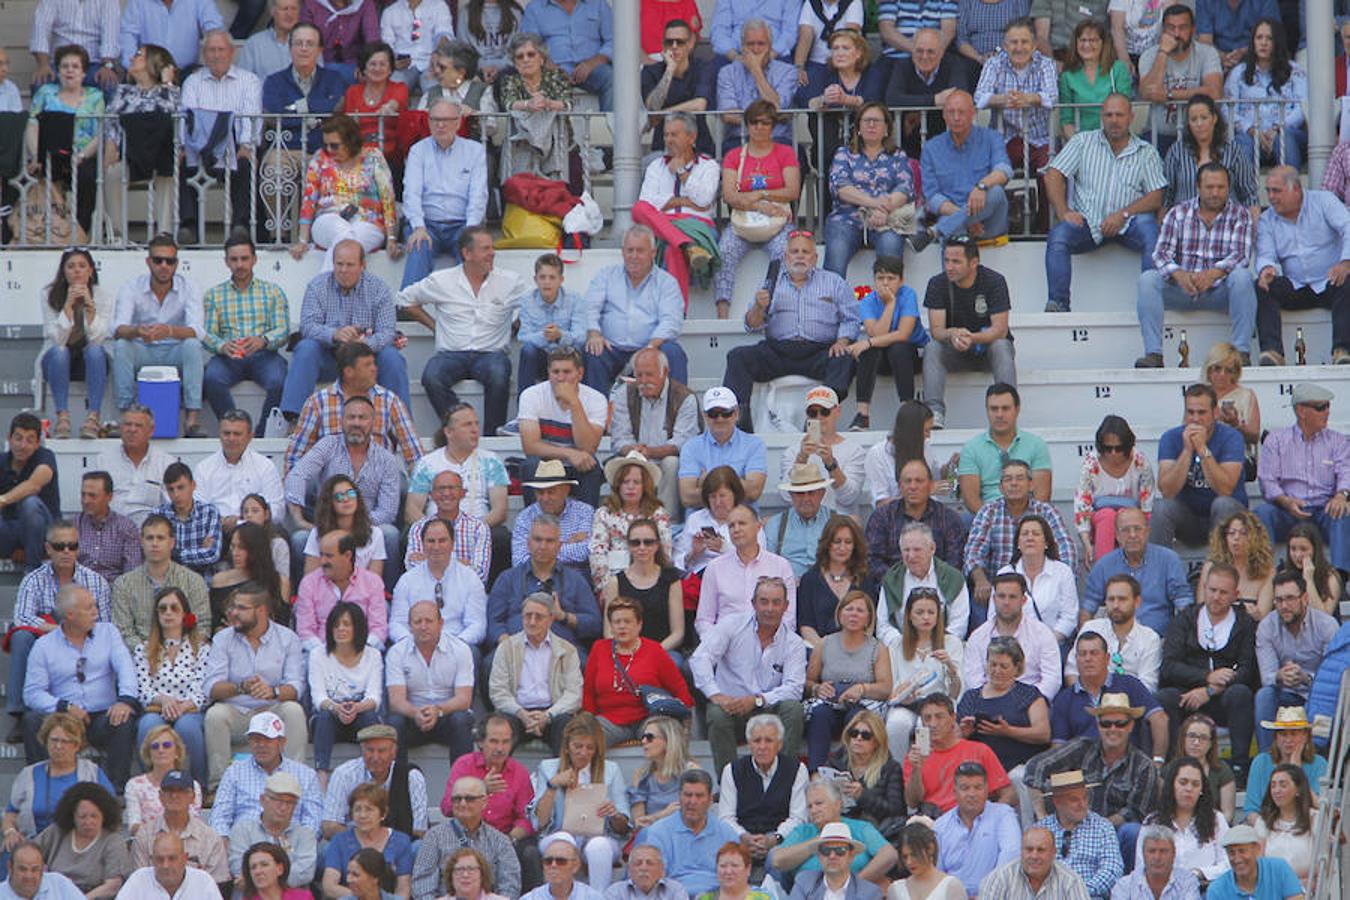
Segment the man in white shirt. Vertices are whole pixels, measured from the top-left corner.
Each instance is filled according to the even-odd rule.
[[[1142,587],[1136,579],[1126,574],[1119,574],[1107,579],[1104,598],[1105,617],[1092,619],[1080,626],[1080,634],[1090,632],[1098,633],[1106,640],[1110,656],[1109,668],[1112,674],[1127,674],[1139,679],[1151,692],[1157,692],[1161,660],[1161,637],[1152,629],[1137,621],[1136,614],[1142,599]],[[1078,678],[1076,654],[1071,652],[1066,659],[1065,681],[1070,684]]]
[[[443,99],[432,103],[428,111],[430,136],[419,141],[409,150],[404,171],[404,211],[407,221],[403,236],[407,255],[401,287],[406,288],[424,279],[433,272],[435,253],[449,252],[457,264],[462,261],[464,229],[482,225],[487,203],[487,171],[486,152],[483,143],[458,135],[463,108],[453,100]]]
[[[466,378],[480,382],[484,391],[484,427],[490,436],[505,423],[510,392],[511,359],[508,353],[512,322],[522,297],[529,291],[529,283],[513,270],[493,268],[495,249],[490,231],[477,225],[460,230],[457,241],[464,262],[453,268],[441,270],[403,288],[396,301],[412,318],[434,331],[437,351],[428,361],[422,373],[422,383],[439,419],[459,401],[453,385]]]
[[[150,512],[164,502],[163,478],[165,470],[174,461],[159,448],[150,446],[150,438],[154,428],[154,412],[139,404],[133,402],[122,411],[120,430],[121,443],[119,447],[102,450],[97,458],[94,468],[108,473],[114,481],[112,510],[129,518],[138,528]]]
[[[186,411],[185,437],[206,437],[199,423],[202,395],[204,318],[202,292],[196,284],[178,272],[178,247],[170,236],[160,235],[150,240],[146,262],[149,273],[126,282],[118,292],[114,317],[114,351],[113,376],[116,402],[119,410],[126,410],[136,398],[137,372],[145,365],[171,365],[178,369],[182,380],[183,404]]]
[[[422,548],[426,559],[408,569],[399,579],[394,589],[390,619],[390,639],[395,643],[412,635],[407,624],[409,611],[415,601],[432,599],[442,613],[445,630],[468,645],[477,668],[480,657],[478,646],[486,637],[486,590],[474,570],[458,559],[454,551],[455,537],[451,524],[444,519],[434,518],[427,522],[421,532]],[[446,473],[448,477],[454,477],[454,473]]]
[[[568,346],[550,351],[548,358],[548,381],[529,388],[518,397],[518,419],[522,448],[528,456],[520,474],[523,481],[531,481],[540,462],[546,459],[558,459],[573,469],[578,482],[577,499],[593,507],[598,504],[603,475],[596,453],[608,423],[609,409],[606,395],[582,383],[585,369],[581,353]],[[526,503],[534,502],[533,491],[526,491]]]
[[[267,501],[273,521],[280,522],[285,514],[282,483],[276,464],[250,447],[253,436],[253,424],[247,412],[236,409],[228,412],[221,418],[218,429],[220,448],[196,466],[196,494],[199,501],[214,505],[221,518],[222,528],[228,534],[237,524],[242,501],[248,494],[259,494]]]
[[[262,85],[259,76],[234,64],[235,48],[229,31],[220,29],[207,32],[202,41],[203,65],[187,77],[182,87],[181,108],[189,112],[184,138],[185,162],[180,174],[181,236],[192,242],[197,240],[199,195],[191,181],[201,168],[216,181],[227,182],[230,201],[230,224],[236,229],[246,229],[250,220],[251,174],[255,152],[261,133],[261,107]]]
[[[412,605],[408,617],[410,634],[388,649],[386,656],[386,680],[389,714],[387,722],[399,732],[398,756],[405,760],[409,745],[432,743],[449,747],[452,761],[471,750],[473,717],[471,709],[475,672],[469,647],[444,629],[441,611],[434,601],[420,600]]]
[[[85,895],[65,875],[47,870],[42,850],[36,843],[25,841],[14,848],[10,855],[8,880],[0,885],[0,900],[82,900]]]
[[[117,895],[117,900],[196,900],[217,896],[220,892],[209,873],[188,866],[188,856],[181,837],[175,833],[165,831],[156,836],[152,848],[151,865],[137,870],[128,877]]]

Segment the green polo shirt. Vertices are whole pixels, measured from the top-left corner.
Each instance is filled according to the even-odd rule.
[[[999,497],[1002,468],[1006,460],[1015,459],[1027,462],[1033,472],[1052,470],[1051,457],[1045,441],[1036,435],[1019,430],[1006,451],[999,447],[987,431],[971,439],[962,447],[958,469],[958,476],[978,475],[981,482],[981,502],[986,503]]]

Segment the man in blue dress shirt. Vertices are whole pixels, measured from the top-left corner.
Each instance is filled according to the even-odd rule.
[[[710,814],[713,801],[713,783],[711,775],[704,769],[690,769],[680,776],[679,813],[661,819],[639,835],[638,846],[649,845],[658,849],[664,862],[667,876],[679,882],[693,896],[717,890],[716,859],[718,850],[727,843],[740,841],[736,831],[721,818]]]
[[[1002,136],[992,129],[974,125],[975,106],[972,95],[963,89],[949,92],[943,105],[943,117],[947,131],[925,143],[921,159],[922,177],[928,211],[939,218],[937,225],[910,237],[916,251],[921,251],[931,242],[966,233],[978,238],[994,238],[1008,231],[1008,206],[1004,186],[1011,177],[1012,171]]]
[[[1261,215],[1256,239],[1257,323],[1261,365],[1285,365],[1280,315],[1282,309],[1330,308],[1332,312],[1332,363],[1339,364],[1350,362],[1350,256],[1350,214],[1338,197],[1325,190],[1303,190],[1297,169],[1284,165],[1271,170],[1266,181],[1270,205]]]
[[[684,312],[684,301],[678,282],[666,271],[655,268],[656,240],[650,227],[638,224],[627,229],[622,242],[623,264],[604,268],[592,280],[586,294],[587,332],[583,383],[607,395],[632,355],[645,347],[658,348],[667,355],[672,377],[683,384],[688,382],[687,356],[676,339],[680,333]]]
[[[959,879],[970,896],[977,896],[981,880],[995,869],[1018,858],[1021,834],[1017,813],[1009,804],[998,802],[989,803],[987,770],[977,761],[965,761],[957,767],[954,774],[955,793],[957,805],[940,816],[933,825],[939,848],[938,869]]]
[[[216,4],[211,0],[173,0],[169,3],[152,0],[129,0],[121,18],[120,43],[122,67],[127,68],[139,47],[149,44],[162,46],[170,52],[181,73],[198,62],[200,40],[207,32],[224,28],[224,23]]]
[[[427,277],[434,267],[434,255],[439,252],[449,253],[457,265],[462,261],[458,245],[459,232],[465,227],[481,225],[487,204],[487,165],[484,146],[478,141],[457,136],[462,114],[462,106],[451,100],[443,99],[434,102],[428,112],[431,135],[418,142],[409,150],[404,171],[403,209],[407,221],[403,234],[407,256],[401,287],[405,288]]]
[[[24,707],[23,727],[26,761],[31,764],[46,758],[46,750],[37,737],[45,716],[56,711],[69,712],[86,720],[88,743],[104,751],[106,769],[111,782],[121,788],[127,781],[134,752],[138,706],[137,678],[133,662],[115,625],[98,621],[98,606],[93,594],[81,585],[69,584],[57,591],[56,604],[61,620],[60,626],[37,640],[29,656],[28,674],[23,687]]]
[[[601,111],[613,111],[613,15],[609,0],[531,0],[520,21],[519,33],[536,33],[544,38],[552,62],[568,73],[573,84],[599,96]]]

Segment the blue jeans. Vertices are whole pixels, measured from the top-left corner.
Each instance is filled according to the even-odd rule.
[[[1301,167],[1307,142],[1306,126],[1302,125],[1286,126],[1280,135],[1280,141],[1283,145],[1283,164],[1297,168]],[[1261,153],[1261,160],[1256,158],[1257,145],[1253,137],[1244,131],[1234,134],[1235,145],[1246,152],[1249,157],[1255,161],[1258,167],[1262,164],[1276,164],[1282,162],[1278,159],[1279,145],[1275,145],[1271,153]]]
[[[242,381],[253,381],[265,390],[265,397],[262,408],[256,420],[255,436],[262,437],[269,412],[280,405],[286,378],[287,364],[278,352],[265,349],[240,359],[214,354],[206,364],[203,379],[203,392],[218,420],[236,407],[230,389]]]
[[[136,401],[136,376],[141,367],[149,365],[173,365],[179,370],[182,381],[183,405],[186,410],[200,410],[202,403],[202,385],[203,369],[202,346],[196,338],[148,344],[139,340],[118,339],[114,346],[113,375],[116,402],[119,410],[125,409]]]
[[[430,245],[419,244],[416,248],[409,250],[407,254],[401,287],[406,287],[427,277],[434,269],[435,254],[440,253],[449,253],[455,265],[459,265],[461,261],[458,245],[459,235],[466,223],[459,221],[439,223],[427,221],[424,226],[431,239]],[[405,224],[403,231],[403,240],[406,244],[413,230],[411,224]]]
[[[281,400],[281,410],[287,414],[298,414],[305,401],[320,381],[332,381],[338,377],[333,348],[307,337],[299,342],[293,352]],[[405,405],[411,407],[406,360],[400,352],[390,344],[376,354],[378,374],[377,383],[398,395]]]
[[[1152,253],[1158,237],[1158,225],[1155,215],[1148,213],[1131,217],[1124,229],[1114,237],[1104,238],[1102,244],[1094,243],[1090,228],[1062,220],[1054,225],[1048,236],[1045,254],[1045,266],[1049,301],[1070,304],[1072,268],[1071,256],[1094,250],[1112,240],[1139,252],[1141,272],[1153,269]]]
[[[547,379],[547,358],[551,348],[540,347],[524,343],[520,343],[517,377],[517,396],[529,387]]]
[[[847,279],[847,267],[852,258],[865,243],[863,229],[844,221],[832,218],[826,220],[824,231],[825,251],[824,268]],[[906,236],[887,229],[883,230],[870,230],[867,235],[869,243],[878,256],[885,255],[903,258]]]
[[[69,410],[69,390],[72,377],[72,365],[78,366],[82,364],[86,388],[86,410],[99,412],[107,378],[109,364],[107,352],[102,344],[85,344],[78,364],[67,346],[52,346],[42,357],[42,373],[49,386],[56,411],[63,412]]]
[[[510,357],[505,350],[487,351],[453,351],[439,350],[429,359],[422,374],[421,382],[438,417],[442,421],[447,410],[460,400],[453,388],[456,382],[467,379],[479,382],[484,388],[483,417],[483,434],[491,436],[506,422],[511,371]]]
[[[334,713],[328,710],[317,710],[311,725],[314,748],[314,766],[316,770],[332,772],[331,760],[333,747],[339,737],[353,742],[358,732],[365,727],[382,723],[378,709],[360,713],[351,725],[344,725]]]
[[[1245,268],[1237,268],[1208,290],[1196,297],[1192,297],[1173,281],[1155,270],[1144,271],[1139,278],[1137,296],[1137,313],[1140,324],[1145,354],[1162,354],[1163,308],[1190,310],[1227,311],[1231,320],[1231,342],[1240,352],[1250,352],[1256,314],[1255,284],[1250,271]]]
[[[26,677],[28,660],[32,647],[39,635],[25,630],[15,630],[11,636],[9,678],[7,683],[6,700],[7,713],[18,715],[25,710],[22,696]]]
[[[614,75],[612,65],[607,62],[596,66],[586,80],[580,83],[580,87],[598,96],[601,111],[609,112],[613,110],[613,81]],[[571,74],[569,69],[569,79]]]
[[[983,223],[985,227],[982,238],[992,238],[1008,233],[1008,203],[1004,187],[1000,185],[990,187],[986,194],[985,204],[979,214],[973,217],[967,215],[964,204],[964,199],[956,203],[960,208],[954,212],[940,217],[935,229],[942,239],[966,233],[969,223]]]
[[[16,507],[11,507],[14,513],[0,518],[0,557],[9,557],[17,547],[22,547],[25,552],[25,571],[33,571],[45,560],[45,532],[54,519],[51,512],[45,503],[36,495],[30,495],[19,502]]]
[[[182,740],[186,748],[192,776],[204,789],[208,782],[208,768],[205,744],[203,713],[193,712],[180,716],[172,725],[173,729]],[[141,716],[137,725],[136,740],[136,747],[140,748],[149,732],[159,725],[169,724],[163,717],[155,713],[146,713]]]
[[[412,745],[434,744],[443,747],[449,746],[449,757],[452,762],[472,750],[473,712],[465,710],[442,716],[430,731],[422,731],[411,718],[396,714],[387,716],[387,723],[399,733],[398,748],[398,760],[406,761],[408,751]]]
[[[1305,511],[1311,514],[1308,520],[1297,520],[1287,511],[1273,503],[1267,502],[1254,511],[1270,533],[1273,544],[1284,541],[1293,525],[1300,521],[1309,521],[1317,526],[1327,547],[1327,555],[1332,565],[1343,571],[1350,571],[1350,515],[1336,519],[1331,518],[1322,507],[1305,506]]]
[[[595,356],[588,351],[583,351],[585,368],[582,382],[608,396],[618,377],[638,349],[622,349],[612,347]],[[676,340],[666,340],[660,348],[670,363],[670,377],[683,384],[688,384],[688,365],[687,356]]]

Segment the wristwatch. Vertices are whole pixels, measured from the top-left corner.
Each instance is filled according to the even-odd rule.
[[[976,183],[975,187],[983,192],[987,192],[988,188],[986,184],[981,180]]]
[[[765,705],[765,701],[763,695],[756,695],[755,700],[755,705],[757,709],[762,709]]]

